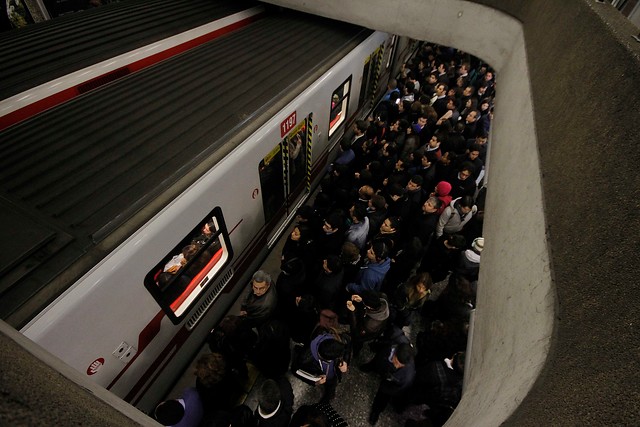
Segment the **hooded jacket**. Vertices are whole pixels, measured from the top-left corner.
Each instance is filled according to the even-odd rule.
[[[453,200],[447,208],[442,213],[436,227],[435,235],[439,238],[445,233],[452,234],[456,233],[462,230],[464,226],[473,216],[477,212],[477,208],[474,204],[471,211],[465,214],[461,212],[460,202],[461,197]]]
[[[355,283],[350,283],[346,286],[348,291],[355,294],[360,294],[363,292],[368,290],[373,291],[379,291],[382,285],[383,279],[390,268],[391,262],[390,258],[387,258],[378,263],[369,263],[362,266],[355,279]]]

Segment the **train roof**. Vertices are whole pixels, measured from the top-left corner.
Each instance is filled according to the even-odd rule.
[[[293,99],[311,78],[316,79],[373,32],[360,27],[294,12],[285,11],[266,17],[250,25],[151,67],[81,96],[1,132],[0,141],[4,154],[0,160],[0,214],[5,224],[1,233],[0,316],[14,326],[21,326],[157,212],[271,117],[270,109],[277,111]]]
[[[0,34],[0,49],[3,59],[0,63],[0,99],[4,99],[44,83],[99,62],[222,18],[256,5],[257,1],[217,0],[140,0],[114,3],[97,8],[75,13]]]

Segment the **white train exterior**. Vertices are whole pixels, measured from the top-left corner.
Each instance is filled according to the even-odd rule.
[[[209,331],[239,296],[251,275],[269,251],[269,245],[293,217],[296,209],[309,196],[309,189],[317,185],[329,161],[336,154],[333,149],[349,123],[364,116],[383,92],[391,70],[394,56],[406,55],[396,51],[396,38],[381,32],[372,32],[368,37],[316,80],[304,83],[304,89],[295,88],[295,97],[283,106],[272,106],[270,119],[246,136],[239,130],[243,140],[218,159],[215,152],[192,171],[198,178],[70,286],[23,327],[22,333],[95,382],[143,410],[149,410],[162,396],[202,344]],[[209,221],[213,216],[221,233],[221,256],[204,280],[197,285],[172,318],[145,286],[145,277],[203,222]],[[264,183],[259,172],[275,155],[284,155],[283,165],[284,199],[275,212],[265,213]],[[287,183],[291,178],[285,145],[292,134],[304,132],[306,154],[304,179],[294,188],[286,189]],[[340,94],[339,118],[332,114],[331,103],[337,90]],[[361,90],[369,91],[366,97],[361,95]]]

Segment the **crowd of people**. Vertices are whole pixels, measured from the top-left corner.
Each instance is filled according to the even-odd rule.
[[[483,181],[487,142],[492,117],[495,82],[493,71],[475,58],[457,50],[426,43],[421,45],[412,61],[404,65],[398,78],[390,80],[387,92],[369,120],[358,120],[340,143],[341,149],[313,202],[298,209],[295,225],[282,250],[280,272],[276,280],[263,270],[255,273],[238,315],[226,317],[209,337],[211,352],[198,361],[196,387],[185,392],[184,397],[161,403],[154,416],[165,425],[190,426],[340,426],[348,424],[330,406],[340,381],[347,381],[354,364],[362,371],[381,378],[367,419],[373,426],[389,405],[400,412],[412,405],[427,405],[422,419],[407,421],[407,425],[442,426],[461,398],[469,314],[474,307],[480,261],[484,245],[482,227],[486,186]],[[291,374],[324,390],[318,404],[301,406],[294,414],[294,395],[287,375]],[[247,378],[247,360],[267,379],[259,388],[257,409],[236,405]]]

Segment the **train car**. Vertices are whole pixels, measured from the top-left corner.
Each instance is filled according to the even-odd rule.
[[[110,4],[104,7],[66,16],[50,21],[0,34],[0,50],[4,54],[0,65],[0,130],[113,81],[157,63],[169,57],[186,51],[256,20],[264,15],[266,8],[255,1],[207,0],[138,0]]]
[[[395,50],[397,39],[387,34],[284,10],[133,75],[121,79],[0,132],[0,141],[6,154],[0,161],[1,210],[10,226],[3,230],[4,275],[0,280],[2,317],[31,339],[97,383],[143,410],[151,409],[200,346],[209,331],[239,295],[251,275],[325,171],[334,147],[350,123],[366,115],[384,92],[394,58],[407,55]]]

